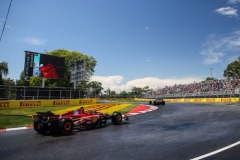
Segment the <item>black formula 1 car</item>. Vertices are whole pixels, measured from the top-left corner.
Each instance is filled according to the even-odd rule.
[[[161,98],[156,98],[155,100],[149,101],[149,105],[153,105],[151,104],[156,105],[165,105],[165,101]]]
[[[48,132],[58,133],[62,133],[63,135],[67,135],[71,134],[74,129],[81,130],[91,129],[96,128],[102,127],[107,125],[107,121],[110,119],[113,125],[118,125],[122,124],[122,120],[126,120],[127,121],[129,120],[128,116],[124,115],[123,115],[119,112],[115,112],[111,115],[102,113],[98,111],[92,110],[85,111],[81,108],[82,109],[75,110],[62,115],[56,115],[50,111],[46,112],[37,112],[37,115],[32,116],[34,128],[35,131],[41,134],[45,134]]]

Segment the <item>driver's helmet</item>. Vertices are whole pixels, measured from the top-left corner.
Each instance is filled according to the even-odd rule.
[[[79,111],[78,110],[74,110],[73,113],[74,115],[79,114]]]

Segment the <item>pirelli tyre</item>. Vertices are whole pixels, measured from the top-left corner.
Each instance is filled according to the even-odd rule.
[[[162,105],[165,105],[165,101],[162,101]]]
[[[60,130],[60,132],[64,135],[70,135],[72,132],[73,128],[73,124],[72,120],[68,119],[61,119],[60,122],[60,126],[59,124]]]
[[[119,112],[114,112],[112,115],[112,123],[115,125],[121,125],[122,123],[122,114]]]
[[[42,123],[38,121],[34,121],[34,130],[39,133],[42,134],[46,134],[47,133],[47,129],[45,125],[44,127],[44,123],[43,125]]]
[[[35,131],[41,134],[46,134],[47,132],[47,128],[46,127],[37,116],[35,117],[34,118],[34,126],[33,127]]]

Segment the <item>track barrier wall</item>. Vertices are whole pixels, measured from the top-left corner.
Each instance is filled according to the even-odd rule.
[[[181,98],[177,99],[165,99],[164,98],[165,102],[172,103],[170,102],[175,103],[238,103],[240,102],[240,98]],[[155,100],[153,99],[134,99],[137,100],[142,101],[146,101]]]
[[[0,108],[19,108],[36,107],[41,107],[58,106],[69,106],[89,104],[94,104],[96,103],[96,99],[94,98],[90,98],[92,99],[61,99],[43,100],[1,100],[0,103]]]
[[[185,99],[163,99],[167,102],[171,102],[184,103],[238,103],[240,102],[240,98],[189,98]]]

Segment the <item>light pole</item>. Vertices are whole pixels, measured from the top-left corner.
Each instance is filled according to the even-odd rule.
[[[209,68],[211,72],[211,79],[212,77],[212,72],[213,68],[211,67]]]

